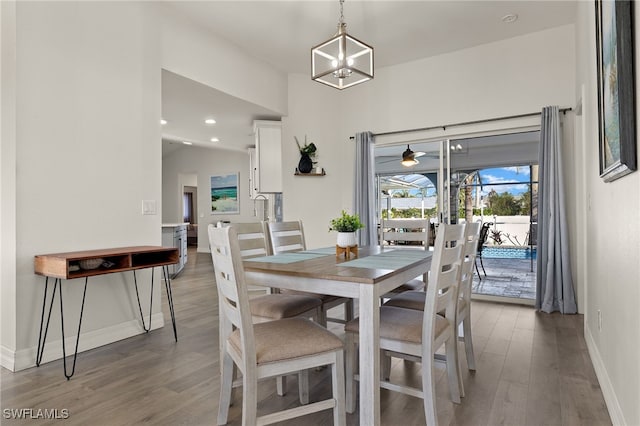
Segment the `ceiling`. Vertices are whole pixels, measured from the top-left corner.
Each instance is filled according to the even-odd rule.
[[[375,63],[378,68],[453,51],[575,22],[576,1],[451,1],[383,1],[373,0],[365,1],[345,0],[344,13],[347,30],[351,35],[373,46],[375,50]],[[310,73],[310,48],[335,35],[339,14],[339,2],[335,0],[311,1],[306,0],[258,1],[235,0],[231,1],[176,1],[163,3],[175,13],[184,15],[194,23],[235,44],[241,49],[285,72]],[[181,143],[185,140],[201,146],[243,150],[252,143],[251,124],[254,119],[280,119],[275,113],[178,75],[163,71],[162,80],[162,113],[168,124],[163,127],[163,156],[178,148],[189,148]],[[509,14],[518,14],[518,19],[512,23],[504,23],[501,18]],[[217,120],[216,125],[204,125],[204,119],[211,116]],[[214,135],[221,140],[216,143],[209,142]],[[395,147],[398,156],[404,147]]]

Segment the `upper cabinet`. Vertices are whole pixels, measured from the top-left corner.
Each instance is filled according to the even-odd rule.
[[[250,163],[250,195],[252,199],[260,193],[278,193],[282,192],[282,174],[281,121],[270,121],[256,120],[254,123],[255,145],[255,150],[249,149]]]

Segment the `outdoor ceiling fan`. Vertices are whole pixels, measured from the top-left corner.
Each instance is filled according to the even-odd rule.
[[[411,167],[419,163],[419,161],[415,158],[425,155],[425,152],[415,152],[411,150],[409,145],[407,145],[407,149],[403,152],[402,157],[401,164],[406,167]]]

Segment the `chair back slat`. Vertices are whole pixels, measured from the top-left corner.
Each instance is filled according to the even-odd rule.
[[[208,232],[216,284],[218,291],[220,311],[220,342],[226,342],[234,327],[240,330],[242,350],[242,355],[246,363],[255,362],[255,351],[252,318],[249,305],[249,300],[237,233],[233,225],[223,228],[218,228],[209,224]]]
[[[456,305],[458,294],[458,287],[465,244],[465,224],[453,225],[439,224],[435,240],[428,286],[426,290],[425,311],[423,319],[423,344],[431,341],[435,331],[435,317],[438,312],[443,313],[453,328],[455,321]]]
[[[424,249],[428,251],[429,245],[429,233],[430,223],[428,219],[382,219],[379,234],[379,242],[382,247],[387,243],[392,244],[402,242],[421,242]]]
[[[269,237],[271,244],[271,250],[273,254],[305,250],[306,246],[302,221],[289,221],[285,222],[269,222],[268,225]]]
[[[265,223],[261,222],[251,222],[247,223],[234,223],[233,225],[237,233],[240,252],[243,259],[246,259],[254,257],[265,256],[271,254],[269,247],[268,236]]]

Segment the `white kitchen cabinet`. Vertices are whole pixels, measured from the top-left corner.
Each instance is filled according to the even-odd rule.
[[[282,192],[282,158],[281,135],[281,121],[272,121],[256,120],[254,123],[255,149],[249,149],[250,165],[250,194],[251,198],[255,198],[259,193],[278,193]]]
[[[176,276],[183,269],[187,262],[187,223],[180,223],[178,224],[162,224],[162,245],[165,247],[172,247],[178,249],[179,256],[179,260],[177,264],[171,265],[169,267],[169,271],[172,277]]]

